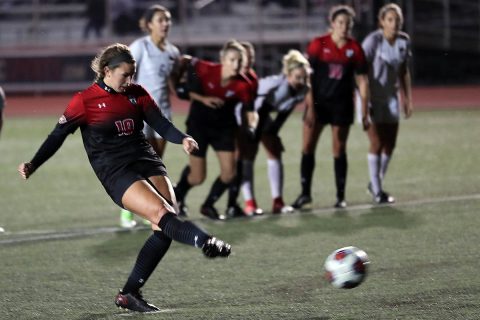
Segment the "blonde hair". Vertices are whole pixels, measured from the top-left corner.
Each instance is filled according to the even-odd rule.
[[[251,67],[254,65],[255,61],[255,49],[252,43],[247,41],[243,41],[239,43],[245,48],[245,51],[250,60],[250,64],[249,67]]]
[[[238,51],[241,55],[241,58],[242,62],[245,61],[246,57],[246,50],[242,44],[238,41],[234,39],[230,39],[232,40],[227,41],[224,45],[220,51],[220,59],[221,59],[225,56],[228,51],[234,50]]]
[[[305,57],[300,51],[293,49],[283,56],[282,61],[282,73],[286,75],[290,74],[291,71],[297,68],[305,68],[305,70],[309,71],[310,69],[310,65],[308,61]]]
[[[94,58],[91,63],[91,69],[96,73],[95,81],[102,80],[105,76],[105,67],[108,67],[110,69],[114,69],[118,67],[122,62],[133,64],[137,63],[134,59],[128,46],[120,43],[115,43],[105,48],[99,53]]]
[[[150,33],[151,31],[148,27],[148,23],[150,23],[157,12],[159,12],[163,13],[166,17],[171,18],[171,14],[169,10],[165,7],[157,4],[150,6],[145,12],[139,21],[139,26],[142,31],[146,33]]]
[[[402,9],[397,4],[393,3],[391,3],[384,5],[379,11],[378,16],[379,24],[385,17],[388,11],[392,11],[396,13],[399,19],[400,24],[400,28],[402,28],[404,19],[403,20],[403,16]]]

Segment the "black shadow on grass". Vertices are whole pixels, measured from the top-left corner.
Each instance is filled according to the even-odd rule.
[[[374,207],[365,212],[359,213],[346,210],[340,210],[324,214],[294,213],[297,217],[290,215],[270,216],[258,221],[233,221],[226,224],[218,231],[228,236],[228,240],[233,243],[240,242],[246,237],[250,236],[252,233],[269,234],[280,237],[296,237],[309,232],[316,233],[322,232],[340,235],[351,234],[361,232],[362,230],[374,227],[379,227],[397,229],[408,229],[421,223],[420,217],[409,214],[405,214],[402,210],[392,207],[384,206],[386,207]],[[282,221],[282,219],[298,219],[293,224],[295,226],[288,226],[288,220]]]

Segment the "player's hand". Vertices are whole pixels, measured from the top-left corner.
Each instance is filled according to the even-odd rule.
[[[187,137],[183,139],[183,146],[184,150],[187,154],[191,154],[193,151],[198,150],[198,143],[191,137]]]
[[[406,119],[410,118],[413,113],[413,105],[410,101],[406,101],[404,104],[404,109],[405,119]]]
[[[208,96],[210,97],[204,97],[202,101],[203,104],[211,108],[216,109],[223,107],[224,103],[225,102],[221,99],[217,97],[212,97]]]
[[[34,171],[33,165],[29,162],[27,163],[21,163],[18,167],[18,171],[22,178],[26,180],[26,179],[30,178],[29,177]]]
[[[371,124],[370,120],[368,115],[364,115],[366,116],[362,116],[362,126],[364,131],[367,131],[369,128]]]

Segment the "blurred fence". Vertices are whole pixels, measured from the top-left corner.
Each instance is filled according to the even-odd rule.
[[[97,4],[104,2],[106,7],[101,36],[97,37],[93,32],[85,35],[85,28],[91,15],[87,13],[87,1],[73,0],[0,0],[0,83],[9,91],[68,91],[81,89],[94,78],[89,68],[90,61],[100,48],[113,42],[120,42],[128,44],[141,35],[137,21],[146,8],[157,2],[172,10],[173,24],[169,38],[182,52],[208,59],[216,60],[222,43],[231,38],[250,41],[255,45],[257,52],[257,68],[260,75],[279,72],[281,57],[291,48],[303,50],[311,38],[327,31],[327,14],[331,5],[341,3],[351,4],[357,12],[355,35],[360,40],[369,32],[376,28],[376,11],[387,1],[365,0],[336,1],[332,0],[307,0],[293,1],[271,0],[177,0],[156,1],[144,0],[92,0]],[[480,0],[404,0],[396,2],[402,6],[405,16],[405,30],[411,35],[414,46],[414,80],[425,83],[435,83],[440,80],[450,82],[478,82],[480,75]]]

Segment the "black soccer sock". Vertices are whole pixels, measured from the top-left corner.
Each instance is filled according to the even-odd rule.
[[[232,182],[230,183],[228,191],[228,205],[229,207],[233,206],[237,204],[237,199],[239,194],[241,181],[242,181],[243,168],[243,164],[241,160],[237,160],[236,163],[236,176]]]
[[[172,241],[172,239],[168,237],[161,231],[154,231],[154,234],[149,237],[140,251],[133,269],[122,291],[124,293],[136,293],[146,282],[169,248]]]
[[[188,180],[188,176],[190,172],[190,166],[187,165],[183,170],[181,174],[180,179],[175,188],[175,194],[177,201],[182,202],[184,202],[185,197],[188,192],[192,187],[189,183]]]
[[[315,155],[313,154],[303,154],[302,152],[301,165],[301,179],[302,195],[311,196],[311,191],[312,179],[315,166]]]
[[[228,188],[229,184],[225,183],[218,177],[214,182],[206,199],[203,205],[210,206],[212,206],[222,195],[227,188]]]
[[[336,195],[338,200],[344,200],[345,198],[345,190],[347,174],[348,167],[347,156],[345,153],[334,159],[334,164],[335,178],[337,191],[337,195]]]
[[[168,212],[160,219],[158,226],[162,229],[163,233],[173,240],[196,247],[201,248],[206,241],[210,236],[193,223],[189,221],[183,221],[176,216],[175,214]]]

